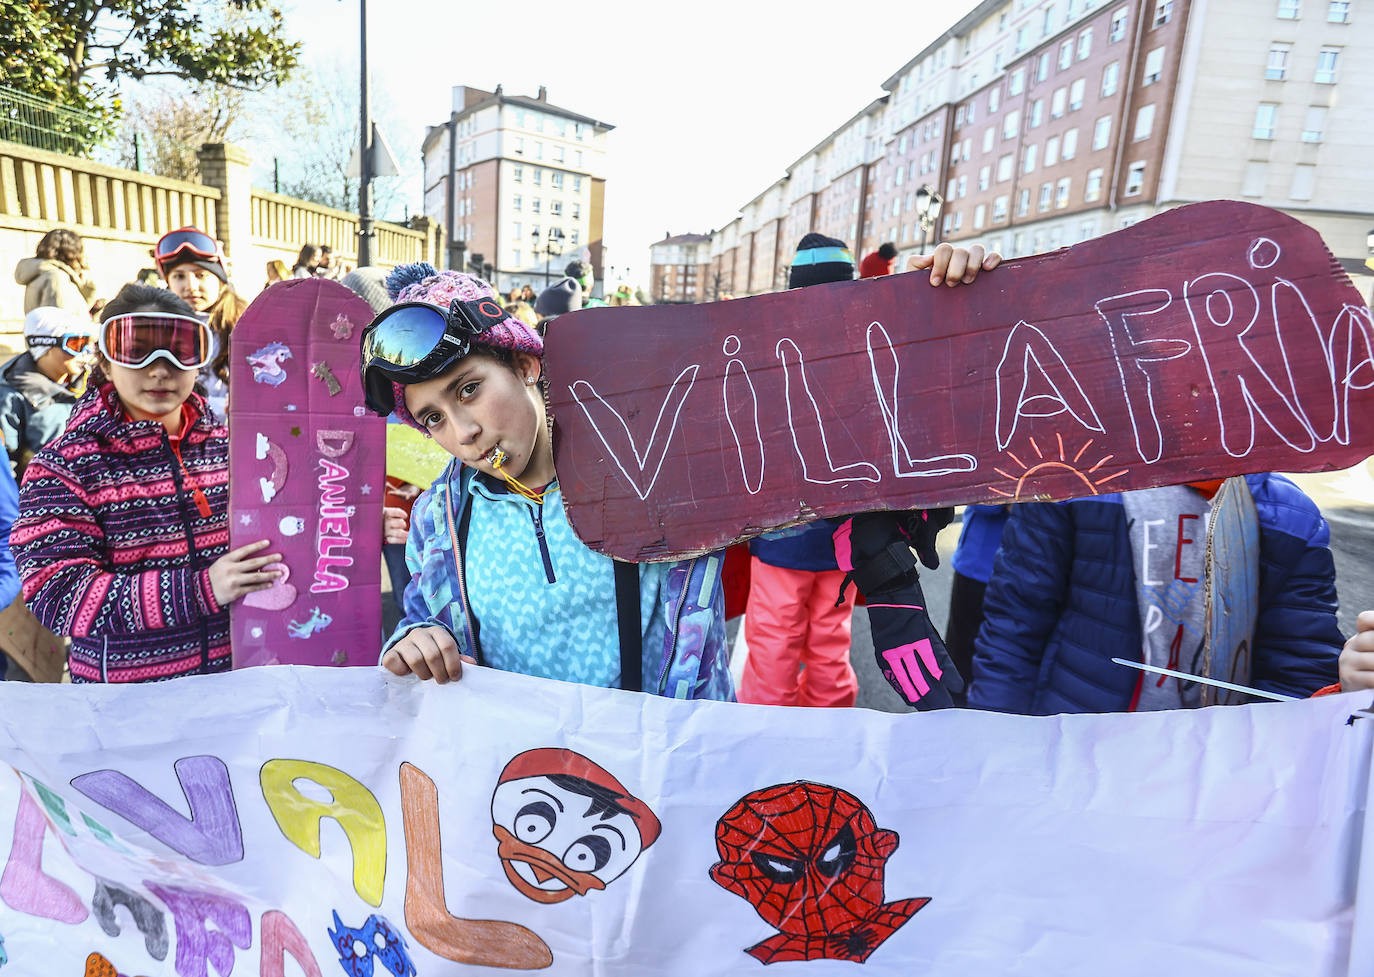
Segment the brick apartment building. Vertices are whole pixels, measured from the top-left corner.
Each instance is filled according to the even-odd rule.
[[[550,103],[542,85],[535,97],[506,95],[498,85],[494,93],[462,85],[453,88],[453,111],[448,121],[428,129],[422,148],[424,172],[424,213],[449,228],[449,267],[483,265],[482,271],[503,292],[527,283],[541,289],[546,277],[557,280],[572,257],[590,259],[601,282],[605,188],[604,165],[608,133],[615,127]]]
[[[1374,126],[1374,12],[1344,0],[985,0],[882,84],[886,93],[849,119],[789,167],[785,176],[741,208],[740,216],[711,235],[709,277],[727,293],[752,294],[782,288],[795,243],[810,229],[850,242],[857,259],[887,240],[898,245],[901,265],[924,244],[918,209],[920,188],[943,197],[943,209],[925,231],[925,250],[942,241],[982,244],[1012,257],[1042,252],[1117,230],[1171,207],[1199,200],[1232,198],[1275,207],[1315,227],[1349,272],[1361,274],[1374,207]]]
[[[688,234],[668,235],[651,246],[650,296],[656,304],[705,302],[718,300],[721,294],[720,283],[712,281],[710,275],[710,252],[711,234]]]

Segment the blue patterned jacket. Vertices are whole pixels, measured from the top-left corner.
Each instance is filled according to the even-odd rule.
[[[415,627],[440,625],[453,635],[461,651],[492,667],[606,687],[620,687],[619,646],[612,561],[576,540],[563,512],[561,493],[551,491],[542,507],[500,488],[454,460],[413,507],[406,557],[412,578],[403,598],[404,616],[382,653]],[[729,671],[721,578],[722,554],[710,554],[678,563],[640,563],[643,691],[670,697],[734,700],[733,682]],[[456,546],[466,513],[468,521],[466,545]]]

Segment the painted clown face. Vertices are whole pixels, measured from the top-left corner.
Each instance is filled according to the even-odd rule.
[[[635,798],[605,770],[584,757],[563,749],[531,750],[514,758],[503,772],[492,799],[493,832],[498,842],[498,853],[509,881],[520,893],[537,902],[552,904],[602,888],[623,874],[659,834],[659,821],[647,805]]]
[[[780,932],[746,951],[765,963],[824,958],[862,961],[928,901],[925,897],[884,903],[884,866],[899,844],[896,832],[878,828],[869,810],[852,794],[826,785],[802,782],[766,788],[744,796],[717,822],[716,841],[720,860],[709,871],[715,883],[751,902],[761,918]]]

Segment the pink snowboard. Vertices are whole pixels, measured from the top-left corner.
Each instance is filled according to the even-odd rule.
[[[372,315],[368,305],[343,286],[323,279],[279,282],[259,295],[236,325],[230,340],[231,549],[266,537],[283,557],[287,573],[272,589],[245,596],[232,607],[233,662],[235,668],[266,664],[375,664],[381,641],[380,555],[385,454],[385,422],[365,411],[359,376],[359,337]]]

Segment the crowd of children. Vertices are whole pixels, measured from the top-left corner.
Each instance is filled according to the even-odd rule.
[[[417,263],[350,283],[379,313],[360,336],[366,406],[429,437],[453,459],[411,510],[405,551],[403,619],[382,644],[380,662],[388,671],[444,682],[460,679],[465,662],[572,682],[685,698],[733,699],[719,560],[624,564],[594,552],[578,540],[567,521],[554,463],[542,356],[549,319],[584,306],[591,268],[576,268],[542,294],[501,296],[475,276]],[[27,350],[0,368],[0,429],[20,485],[16,516],[0,483],[0,521],[12,520],[8,534],[25,604],[45,626],[70,639],[70,679],[81,683],[154,681],[230,668],[228,609],[241,596],[273,585],[269,539],[228,552],[228,337],[246,304],[233,289],[218,241],[189,226],[165,235],[154,250],[161,286],[128,284],[100,310],[98,326],[62,304],[33,306],[25,326]],[[1110,697],[1084,690],[1095,667],[1082,658],[1114,634],[1168,648],[1135,610],[1129,533],[1096,562],[1066,541],[1084,533],[1085,544],[1159,508],[1190,506],[1206,517],[1204,500],[1128,497],[1018,508],[1010,530],[978,532],[978,558],[959,561],[972,596],[961,598],[956,663],[971,681],[970,704],[1009,711],[1042,712],[1196,705],[1190,694],[1142,694],[1143,680],[1107,672]],[[849,616],[827,524],[756,541],[746,628],[750,653],[741,699],[780,704],[852,706],[857,685],[849,661]],[[1364,615],[1341,659],[1325,523],[1296,488],[1274,476],[1251,481],[1264,535],[1261,623],[1250,668],[1256,683],[1307,695],[1339,680],[1346,688],[1374,686],[1374,613]],[[854,261],[843,242],[807,234],[794,259],[789,287],[854,278]],[[936,285],[968,284],[998,263],[996,255],[944,246],[912,264]],[[1124,562],[1119,608],[1075,604],[1073,586],[1082,573],[1104,575],[1104,560]],[[80,259],[62,238],[64,259],[35,257],[55,279],[38,293],[80,295]],[[893,256],[879,250],[864,261],[866,275],[891,273]],[[389,540],[406,533],[402,515],[389,524]],[[1064,553],[1063,567],[1046,569],[1045,553]],[[90,358],[83,393],[71,382]],[[0,602],[13,588],[0,564]],[[971,509],[966,537],[987,513]],[[1294,567],[1311,579],[1293,584]]]

